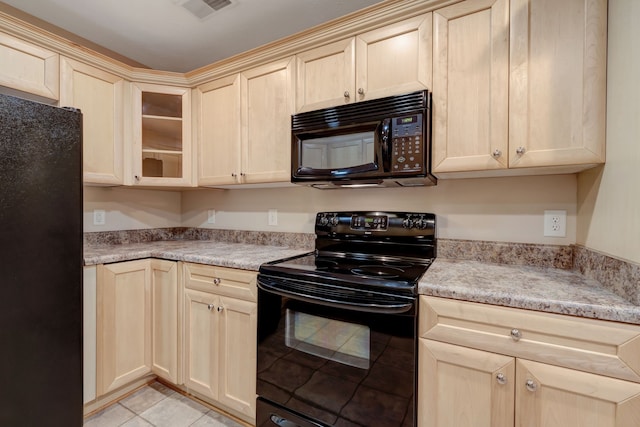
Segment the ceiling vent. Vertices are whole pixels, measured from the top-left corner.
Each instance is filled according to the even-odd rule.
[[[231,0],[188,0],[181,5],[198,18],[203,19],[208,16],[215,11],[219,10],[231,4]]]

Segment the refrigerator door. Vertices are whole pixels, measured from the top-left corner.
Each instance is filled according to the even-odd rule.
[[[0,94],[0,407],[0,426],[82,426],[82,191],[81,170],[82,116],[79,111],[71,111]]]

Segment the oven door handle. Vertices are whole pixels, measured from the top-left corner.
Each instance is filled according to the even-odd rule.
[[[409,312],[414,306],[414,301],[400,302],[396,302],[387,304],[365,303],[349,302],[341,300],[332,299],[328,296],[318,297],[299,292],[295,292],[290,290],[284,290],[265,282],[258,280],[257,286],[264,291],[291,298],[311,303],[337,308],[346,309],[370,313],[389,314],[397,314]]]

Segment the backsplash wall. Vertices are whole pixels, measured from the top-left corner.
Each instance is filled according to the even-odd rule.
[[[313,233],[314,214],[319,211],[350,210],[389,210],[434,212],[438,217],[438,237],[443,238],[568,245],[576,242],[576,175],[552,175],[545,176],[452,180],[442,180],[434,187],[343,190],[320,190],[304,187],[294,187],[234,190],[193,190],[181,192],[156,190],[143,190],[120,187],[114,188],[84,187],[84,230],[88,232],[174,227],[190,227],[263,231]],[[563,238],[543,237],[543,213],[545,209],[567,209],[567,236]],[[93,225],[93,209],[105,210],[106,225]],[[269,209],[277,209],[278,225],[272,226],[267,223]],[[207,212],[210,208],[216,211],[215,225],[207,223]]]

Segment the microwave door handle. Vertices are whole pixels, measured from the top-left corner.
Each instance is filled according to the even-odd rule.
[[[381,154],[380,152],[383,167],[382,170],[385,171],[389,171],[391,167],[390,161],[391,157],[390,153],[392,148],[391,145],[391,118],[387,118],[382,121],[380,128]]]

